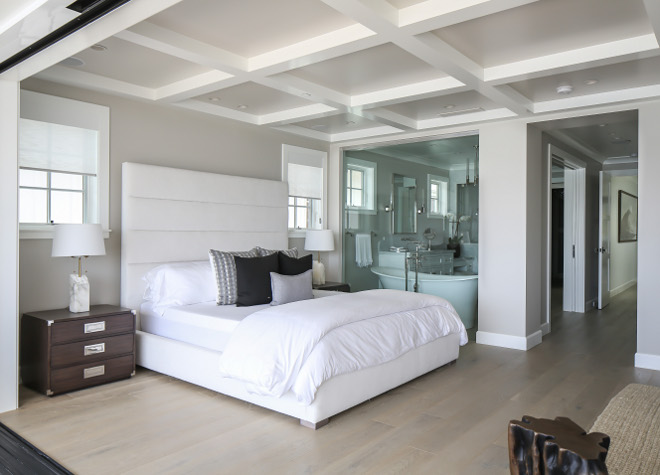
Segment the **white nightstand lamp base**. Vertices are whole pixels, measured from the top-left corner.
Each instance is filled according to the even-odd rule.
[[[326,283],[325,275],[325,267],[323,263],[319,261],[313,261],[312,274],[313,285],[321,285]]]
[[[90,307],[90,297],[89,299],[90,289],[88,279],[86,275],[79,276],[76,274],[70,274],[69,277],[70,299],[69,310],[74,313],[85,312],[89,311]]]

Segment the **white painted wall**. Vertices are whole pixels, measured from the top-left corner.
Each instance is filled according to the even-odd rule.
[[[528,136],[527,125],[523,120],[484,125],[480,129],[480,175],[479,306],[477,342],[519,349],[527,349],[540,343],[540,295],[533,301],[528,301],[528,256],[527,247],[531,245],[530,254],[542,243],[530,243],[528,236],[528,226],[533,225],[541,228],[541,161],[528,165]],[[539,275],[530,275],[533,296],[540,291],[540,272],[535,272]],[[540,133],[537,138],[533,135],[529,144],[540,147]],[[538,217],[530,222],[530,214],[535,212],[538,206]],[[527,202],[530,198],[532,203],[529,211]],[[531,157],[533,162],[537,162],[537,157]],[[536,271],[536,266],[532,264],[532,270]]]
[[[172,107],[135,101],[37,80],[31,79],[23,82],[22,88],[108,106],[110,111],[110,238],[106,240],[106,256],[89,257],[86,264],[91,288],[91,303],[119,304],[120,290],[121,164],[126,161],[277,180],[281,178],[281,153],[283,143],[320,150],[328,150],[325,143],[255,126]],[[74,260],[62,258],[50,258],[52,241],[22,239],[20,243],[20,312],[61,308],[68,306],[68,290],[66,276],[73,270]]]
[[[19,90],[18,82],[0,79],[0,152],[0,314],[0,413],[18,408],[18,291],[18,243],[17,212],[17,170]]]
[[[625,191],[635,196],[638,196],[638,180],[637,176],[613,176],[611,182],[611,194],[612,202],[610,226],[610,295],[611,297],[620,293],[634,285],[637,281],[637,242],[626,242],[622,243],[618,242],[618,196],[619,190]]]
[[[660,370],[660,313],[658,309],[658,269],[660,269],[660,247],[657,240],[660,235],[660,214],[657,207],[660,202],[660,187],[658,183],[660,176],[660,152],[657,137],[660,126],[660,102],[642,104],[639,109],[639,164],[638,187],[639,195],[638,258],[637,351],[634,364],[638,367]]]

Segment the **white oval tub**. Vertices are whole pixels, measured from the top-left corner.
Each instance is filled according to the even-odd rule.
[[[447,299],[453,306],[467,329],[472,328],[475,323],[477,312],[477,299],[478,275],[442,275],[419,273],[418,278],[419,292],[438,296]],[[372,267],[371,271],[378,276],[383,288],[405,290],[405,273],[403,269],[392,267]],[[415,280],[415,272],[409,272],[408,279],[408,290],[413,291]]]

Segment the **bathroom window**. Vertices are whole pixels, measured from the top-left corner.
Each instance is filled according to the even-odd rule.
[[[447,214],[448,192],[448,178],[429,174],[428,177],[428,217],[442,217]]]
[[[288,183],[289,190],[288,207],[288,219],[289,237],[303,237],[305,229],[322,229],[324,223],[325,203],[325,179],[327,167],[327,156],[325,152],[288,145],[283,145],[282,179]]]
[[[346,157],[346,170],[345,183],[346,197],[345,201],[347,209],[351,210],[371,212],[375,213],[375,204],[376,186],[375,182],[376,172],[376,163],[358,159]]]

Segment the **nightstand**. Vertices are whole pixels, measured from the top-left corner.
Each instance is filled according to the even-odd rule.
[[[135,313],[128,309],[110,305],[93,305],[88,312],[72,313],[67,309],[63,309],[26,313],[21,318],[21,374],[24,385],[50,396],[130,377],[135,374]]]
[[[327,280],[325,284],[313,284],[313,289],[324,290],[331,290],[345,292],[350,292],[350,285],[346,283],[336,282],[328,282]]]

